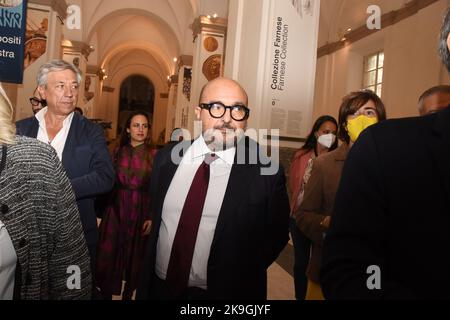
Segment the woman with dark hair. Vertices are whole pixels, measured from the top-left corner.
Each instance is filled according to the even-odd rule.
[[[116,184],[109,198],[107,207],[100,225],[100,237],[97,250],[96,283],[105,298],[109,298],[113,295],[120,295],[122,291],[122,280],[126,281],[122,296],[123,300],[130,300],[137,285],[139,274],[139,269],[145,248],[145,243],[151,227],[149,184],[153,161],[151,145],[147,143],[150,124],[148,116],[145,112],[137,111],[129,117],[122,132],[119,146],[115,149],[113,157],[116,173]]]
[[[295,252],[294,267],[294,277],[296,298],[302,301],[305,297],[307,285],[307,280],[305,275],[310,253],[310,243],[309,239],[305,237],[299,229],[294,219],[293,214],[297,209],[301,199],[305,185],[309,177],[312,166],[313,159],[337,148],[338,142],[336,138],[337,126],[337,121],[331,116],[326,115],[318,118],[315,122],[311,131],[306,140],[304,146],[295,153],[292,159],[289,177],[291,193],[291,215],[290,230]]]
[[[312,242],[312,250],[307,272],[308,284],[306,300],[324,300],[319,283],[319,273],[323,238],[329,227],[336,193],[339,185],[342,169],[349,150],[362,131],[371,125],[386,119],[386,114],[383,102],[375,93],[369,90],[361,90],[345,96],[339,110],[339,126],[338,137],[344,142],[339,148],[320,157],[315,160],[308,183],[305,187],[303,200],[295,214],[298,227]]]

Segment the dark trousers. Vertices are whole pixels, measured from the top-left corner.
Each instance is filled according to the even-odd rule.
[[[161,279],[156,275],[154,273],[150,290],[149,300],[208,300],[207,291],[203,289],[196,287],[188,287],[181,296],[175,297],[171,292],[165,280]]]
[[[91,299],[94,300],[103,300],[102,294],[100,292],[96,287],[95,275],[96,271],[96,245],[90,244],[89,243],[88,248],[88,249],[90,257],[91,266],[92,284],[92,294]]]
[[[310,239],[305,236],[298,227],[294,218],[290,218],[290,231],[294,248],[294,274],[295,294],[297,300],[304,300],[306,295],[308,281],[306,275],[307,267],[309,263],[311,243]]]

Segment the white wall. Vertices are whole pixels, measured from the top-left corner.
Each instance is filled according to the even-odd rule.
[[[248,123],[248,128],[258,128],[263,118],[262,101],[262,90],[264,83],[266,55],[260,53],[266,51],[267,33],[269,29],[270,0],[230,0],[229,15],[229,32],[227,38],[224,72],[225,76],[235,79],[241,84],[248,94],[251,113]]]
[[[23,79],[23,84],[15,86],[17,90],[14,94],[12,89],[8,94],[13,94],[17,97],[11,99],[15,107],[15,120],[17,121],[32,116],[32,111],[29,98],[33,96],[33,93],[36,86],[36,75],[41,65],[53,59],[61,57],[61,45],[63,26],[57,16],[57,14],[51,7],[34,4],[30,4],[27,6],[51,12],[49,13],[49,19],[48,38],[46,52],[33,63],[24,70]]]
[[[324,113],[337,117],[342,97],[351,91],[361,89],[362,85],[363,63],[363,57],[379,50],[384,50],[385,58],[382,98],[386,106],[388,117],[394,118],[414,116],[418,115],[417,106],[417,101],[422,92],[428,88],[440,84],[449,84],[449,77],[444,71],[437,54],[438,38],[443,14],[448,5],[449,0],[441,0],[425,8],[414,15],[398,23],[327,56],[321,57],[318,61],[316,78],[315,105],[313,115],[313,120]]]
[[[199,3],[199,15],[213,15],[215,12],[219,17],[223,18],[225,18],[228,16],[228,12],[229,0],[200,0]]]
[[[313,13],[299,12],[289,1],[255,0],[230,0],[229,15],[229,29],[225,65],[225,76],[235,78],[244,88],[248,94],[251,113],[247,126],[252,129],[279,129],[282,137],[297,139],[306,137],[313,107],[314,81],[314,76],[316,69],[317,31],[320,2],[316,0]],[[286,28],[286,57],[276,58],[274,50],[276,20],[279,16]],[[279,74],[283,74],[283,82],[282,89],[271,88],[273,74],[279,70],[274,68],[274,61],[281,61]],[[280,147],[300,147],[300,142],[291,142],[281,138]]]

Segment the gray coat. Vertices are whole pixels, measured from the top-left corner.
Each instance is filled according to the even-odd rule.
[[[0,146],[0,219],[5,225],[12,240],[18,260],[16,268],[15,297],[22,299],[90,299],[92,279],[91,281],[90,260],[72,187],[54,150],[50,147],[34,139],[17,136],[15,145]],[[67,284],[76,284],[73,269],[67,269],[71,266],[77,266],[81,272],[80,276],[80,289],[69,289]]]

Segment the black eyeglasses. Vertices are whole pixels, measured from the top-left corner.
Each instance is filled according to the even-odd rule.
[[[244,121],[249,117],[250,111],[246,106],[242,105],[226,106],[220,102],[214,102],[210,103],[201,103],[199,108],[207,109],[212,117],[217,119],[223,117],[225,114],[227,109],[230,109],[230,114],[232,119],[236,121]]]
[[[32,106],[38,106],[40,104],[44,105],[44,100],[41,100],[37,98],[33,97],[29,99]]]

